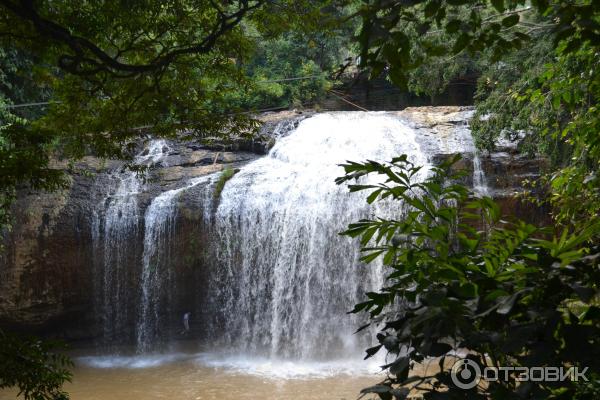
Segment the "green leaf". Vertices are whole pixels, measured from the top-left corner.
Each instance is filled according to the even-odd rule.
[[[466,33],[462,33],[456,40],[452,49],[452,53],[456,54],[460,53],[464,48],[468,46],[471,41],[472,38],[467,34]]]
[[[388,365],[389,367],[389,372],[394,375],[400,375],[408,368],[410,360],[408,357],[399,357],[392,363]]]
[[[447,22],[445,29],[447,33],[453,33],[457,32],[460,28],[462,23],[460,20],[456,19],[453,19]]]
[[[389,77],[393,84],[402,89],[406,89],[408,85],[408,77],[405,72],[406,71],[402,68],[402,64],[398,64],[398,65],[391,68],[389,72]]]
[[[407,399],[410,393],[410,389],[406,387],[399,387],[401,388],[396,388],[392,389],[390,393],[392,394],[395,400],[402,400]]]
[[[348,313],[357,313],[364,310],[368,309],[371,306],[372,302],[370,301],[365,302],[359,303],[354,306],[353,310]]]
[[[381,394],[388,394],[390,393],[392,389],[390,386],[384,385],[373,385],[375,386],[368,387],[361,390],[361,393],[366,394],[370,393]]]
[[[477,297],[478,293],[478,287],[475,283],[471,282],[467,282],[463,284],[461,284],[457,287],[456,291],[459,296],[463,298],[473,298]]]
[[[505,11],[504,0],[491,0],[491,2],[493,6],[497,11],[501,13]]]
[[[368,244],[372,237],[377,231],[377,227],[372,227],[364,231],[363,235],[361,239],[361,245],[364,246]]]
[[[517,13],[510,15],[502,19],[502,25],[507,28],[510,27],[511,27],[519,23],[520,18],[519,14],[515,14]]]
[[[383,345],[377,345],[366,350],[366,354],[367,354],[364,359],[367,359],[373,356],[381,349]]]
[[[596,290],[590,287],[579,285],[581,284],[575,284],[571,285],[572,288],[579,297],[584,303],[588,303],[593,299],[596,294]]]
[[[372,262],[384,252],[383,250],[379,250],[377,251],[371,252],[370,254],[363,256],[359,259],[363,262],[367,264]]]
[[[424,9],[424,15],[426,18],[430,18],[437,14],[438,10],[440,9],[441,3],[440,1],[428,1]]]
[[[367,198],[367,202],[368,204],[372,204],[377,198],[379,196],[383,189],[376,189],[378,190],[374,190]]]

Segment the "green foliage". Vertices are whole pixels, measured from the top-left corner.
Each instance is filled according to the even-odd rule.
[[[254,26],[246,26],[246,35],[256,39],[253,54],[243,65],[246,75],[252,78],[252,88],[244,93],[238,92],[237,103],[243,107],[261,109],[279,107],[310,105],[321,99],[333,83],[332,77],[342,64],[352,54],[352,37],[357,27],[356,19],[344,20],[351,9],[343,6],[345,2],[321,2],[325,13],[315,20],[321,23],[316,26],[299,25],[276,37],[261,32]]]
[[[151,128],[154,135],[171,137],[180,134],[183,127],[189,133],[186,138],[199,138],[252,132],[256,124],[249,115],[241,112],[245,102],[234,103],[231,98],[253,97],[253,81],[247,74],[248,64],[257,59],[254,49],[260,40],[277,43],[280,36],[289,31],[305,31],[318,24],[327,32],[332,23],[318,13],[330,2],[295,1],[275,3],[263,0],[255,0],[223,3],[201,0],[179,1],[170,3],[140,0],[124,2],[118,1],[74,3],[68,1],[2,2],[5,12],[0,19],[0,30],[7,33],[4,45],[35,56],[35,67],[40,70],[36,76],[52,86],[53,102],[45,116],[34,123],[34,127],[50,130],[56,137],[63,155],[69,158],[80,157],[91,149],[97,156],[126,158],[134,140],[144,131],[140,128]],[[271,74],[267,78],[289,78],[288,72],[302,74],[317,72],[305,58],[299,63],[295,52],[293,62],[294,69]],[[275,58],[285,50],[272,45],[262,46],[265,51],[274,51]]]
[[[19,337],[0,331],[0,388],[8,388],[17,387],[20,395],[26,400],[65,400],[70,397],[61,389],[64,383],[71,380],[71,374],[69,370],[72,364],[68,357],[56,352],[63,347],[57,343],[39,340],[39,339]]]
[[[29,103],[33,101],[38,102],[42,102],[48,100],[51,94],[50,89],[35,64],[35,60],[30,54],[18,51],[14,48],[10,47],[0,47],[0,94],[8,103],[13,104]],[[44,107],[23,107],[18,109],[13,110],[19,117],[30,120],[40,117],[44,112]],[[0,119],[5,120],[4,116]]]
[[[6,108],[8,101],[0,96],[0,229],[11,229],[11,222],[10,207],[15,197],[17,187],[25,182],[29,183],[31,188],[49,190],[54,190],[65,186],[67,182],[62,172],[49,167],[50,152],[53,146],[53,136],[46,131],[32,129],[26,120],[13,114]]]
[[[32,70],[33,59],[14,50],[0,48],[0,228],[10,228],[10,218],[9,207],[14,199],[16,186],[31,179],[32,186],[37,189],[44,188],[51,189],[59,187],[64,183],[56,173],[48,168],[48,154],[52,137],[42,132],[33,132],[28,126],[27,118],[35,118],[40,115],[39,111],[29,111],[16,113],[8,107],[15,102],[20,103],[25,102],[32,97],[43,100],[47,97],[47,88],[42,85],[33,85]]]
[[[588,0],[580,2],[503,0],[473,2],[455,1],[420,0],[408,2],[367,2],[358,13],[364,20],[359,38],[362,64],[375,77],[385,70],[393,82],[417,92],[433,94],[442,90],[449,81],[471,71],[480,74],[477,97],[477,110],[471,125],[477,147],[491,151],[500,135],[519,142],[520,150],[526,154],[548,156],[554,171],[539,182],[543,186],[537,192],[549,191],[548,201],[553,207],[553,215],[558,223],[572,226],[596,217],[600,208],[600,182],[596,172],[600,164],[598,135],[600,120],[597,107],[600,79],[596,66],[600,43],[600,2]]]
[[[496,63],[483,70],[479,81],[478,90],[476,95],[477,105],[476,113],[470,124],[472,129],[475,142],[479,149],[493,151],[497,140],[502,137],[514,141],[520,140],[523,151],[533,155],[540,153],[550,153],[552,149],[543,147],[552,145],[542,140],[538,132],[532,132],[531,118],[531,107],[525,107],[519,102],[520,91],[534,84],[545,67],[552,59],[552,47],[550,42],[541,37],[529,47],[516,51],[505,57],[501,63]],[[552,118],[551,110],[547,109],[538,110],[537,118],[542,119]]]
[[[384,286],[380,291],[367,293],[367,300],[355,306],[353,312],[369,312],[372,324],[379,326],[378,345],[367,350],[367,358],[384,349],[387,353],[386,370],[389,376],[383,383],[362,392],[376,394],[382,399],[405,399],[409,388],[423,388],[425,399],[480,398],[504,399],[509,398],[571,398],[580,388],[571,381],[518,383],[512,375],[508,381],[493,382],[465,391],[455,386],[450,379],[451,352],[468,348],[471,358],[482,366],[572,366],[589,367],[590,372],[599,373],[600,309],[598,305],[598,291],[600,283],[600,249],[591,244],[600,236],[600,223],[593,221],[574,230],[566,229],[556,233],[518,220],[508,221],[502,219],[499,206],[489,197],[479,198],[458,182],[461,173],[450,172],[458,157],[432,169],[425,180],[418,179],[420,169],[401,156],[389,163],[365,162],[344,164],[346,175],[336,181],[341,183],[371,174],[383,175],[384,183],[373,185],[350,184],[350,191],[369,191],[368,203],[388,198],[410,206],[405,214],[393,220],[379,218],[367,219],[351,224],[343,234],[360,239],[365,264],[381,259],[388,272]],[[439,370],[418,371],[417,364],[439,356]],[[476,230],[483,220],[489,231]]]
[[[2,161],[1,226],[6,226],[8,207],[18,185],[51,190],[64,185],[64,176],[49,166],[50,159],[60,158],[72,161],[90,153],[99,157],[129,159],[139,138],[148,134],[185,140],[202,140],[208,137],[252,136],[259,124],[247,111],[252,108],[294,105],[317,100],[328,87],[328,76],[339,59],[346,29],[337,25],[337,16],[343,15],[342,2],[304,0],[276,2],[264,0],[242,0],[234,2],[216,2],[208,0],[186,0],[167,3],[147,0],[90,2],[50,1],[22,2],[7,0],[0,3],[0,91],[4,99],[0,105],[2,133]],[[1,104],[37,102],[50,100],[47,106],[9,109],[17,119],[12,119]],[[296,76],[312,76],[305,80],[285,80]]]
[[[523,48],[530,38],[531,27],[537,23],[526,14],[531,11],[551,22],[547,28],[559,40],[563,40],[571,50],[575,50],[588,40],[597,44],[600,40],[598,23],[591,18],[599,12],[600,5],[592,1],[586,1],[576,5],[568,2],[511,0],[479,1],[475,5],[470,1],[455,1],[417,0],[408,2],[391,2],[369,1],[361,9],[359,14],[364,22],[359,36],[362,64],[370,69],[372,76],[377,76],[387,67],[391,81],[400,86],[406,86],[410,71],[437,57],[452,57],[464,52],[475,54],[485,51],[490,53],[492,61],[499,61],[508,53]],[[441,34],[448,36],[443,42],[437,37]]]
[[[524,134],[523,144],[527,152],[548,155],[556,171],[541,182],[550,193],[548,201],[553,205],[555,219],[560,223],[573,225],[597,216],[600,206],[599,196],[600,184],[596,172],[600,164],[600,147],[597,133],[600,127],[600,115],[597,108],[597,95],[600,89],[600,74],[596,66],[598,49],[584,44],[576,51],[569,51],[565,42],[555,50],[547,43],[541,42],[527,55],[523,51],[508,59],[506,64],[485,78],[493,88],[482,90],[477,112],[471,124],[479,145],[491,149],[495,139],[502,132],[510,136],[520,132]]]
[[[242,107],[253,109],[265,109],[294,106],[299,106],[312,103],[323,97],[330,85],[329,76],[340,61],[341,56],[334,54],[323,55],[331,57],[324,60],[322,65],[317,64],[318,56],[313,50],[311,55],[311,46],[318,46],[300,33],[295,32],[278,38],[263,41],[258,43],[255,55],[245,67],[247,75],[253,78],[252,89],[245,92],[232,93],[232,101]],[[328,48],[324,51],[339,52],[339,48],[333,49]],[[324,45],[331,44],[326,40]]]
[[[227,181],[233,177],[240,170],[227,167],[223,170],[220,175],[215,185],[213,192],[213,197],[216,199],[220,198],[221,193],[224,188]]]
[[[572,400],[592,400],[600,398],[600,381],[599,376],[595,374],[590,376],[589,382],[581,382],[578,386],[575,394]]]

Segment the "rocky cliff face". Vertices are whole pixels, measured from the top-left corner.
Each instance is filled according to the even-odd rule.
[[[88,156],[79,165],[79,173],[72,175],[70,188],[54,193],[20,191],[15,208],[14,230],[4,236],[6,251],[0,257],[0,327],[56,335],[72,340],[84,340],[100,336],[103,322],[97,318],[99,269],[106,256],[98,246],[98,217],[106,218],[111,200],[116,196],[123,181],[122,164],[117,161],[104,162]],[[185,187],[196,178],[209,175],[227,168],[238,168],[266,153],[276,138],[295,126],[305,116],[292,113],[279,113],[265,116],[265,135],[261,142],[216,143],[210,145],[171,143],[161,151],[160,158],[150,164],[149,172],[135,195],[138,212],[133,215],[135,228],[119,239],[126,254],[116,262],[115,278],[125,290],[113,292],[110,296],[120,296],[132,304],[115,311],[125,324],[135,324],[140,290],[135,283],[144,277],[139,262],[144,256],[144,214],[153,200],[163,193]],[[169,264],[174,276],[170,291],[177,291],[171,310],[172,325],[176,325],[181,314],[192,304],[204,304],[203,291],[197,289],[207,282],[203,267],[207,262],[205,247],[210,230],[205,224],[207,202],[201,203],[196,199],[205,195],[205,183],[199,183],[175,196],[176,212],[169,243]],[[472,110],[459,107],[440,107],[436,108],[410,108],[395,114],[404,119],[419,132],[421,144],[434,160],[444,158],[456,152],[458,142],[470,141],[467,122]],[[504,209],[537,220],[545,218],[546,210],[532,209],[513,199],[514,192],[521,190],[521,180],[535,178],[544,164],[542,160],[530,160],[520,157],[511,147],[504,147],[490,156],[481,157],[480,161],[491,195],[499,200]],[[462,165],[469,170],[473,168],[473,151],[466,153]],[[116,212],[120,219],[125,208]]]
[[[103,165],[97,159],[87,158],[79,166],[84,172],[71,176],[70,188],[56,193],[45,193],[20,191],[15,208],[15,223],[12,232],[6,235],[5,244],[6,250],[2,257],[0,271],[0,325],[30,331],[60,331],[74,337],[92,337],[94,329],[91,310],[94,306],[93,290],[94,261],[101,257],[94,248],[93,235],[94,217],[104,199],[114,190],[113,174],[122,167],[119,163],[113,162]],[[150,170],[143,190],[138,197],[140,209],[144,210],[152,199],[162,192],[182,185],[188,179],[213,173],[228,167],[237,167],[258,157],[255,153],[206,150],[192,146],[177,145],[165,158],[165,166],[157,165]],[[139,231],[130,238],[131,260],[141,257],[139,253],[141,237]],[[183,222],[181,235],[185,234],[186,223],[194,224],[195,213],[185,209],[180,214]],[[143,230],[143,211],[139,223]]]
[[[523,184],[524,180],[535,181],[548,166],[547,160],[540,158],[529,158],[517,152],[517,143],[501,140],[496,145],[496,149],[493,153],[477,155],[472,145],[472,140],[468,125],[468,121],[473,114],[472,107],[415,107],[405,109],[398,114],[408,119],[421,134],[421,144],[434,160],[442,160],[454,155],[457,148],[465,148],[470,150],[461,154],[463,158],[455,167],[475,172],[466,176],[465,183],[472,186],[478,184],[472,181],[476,174],[476,169],[480,168],[484,182],[479,183],[487,186],[487,194],[495,199],[499,204],[503,212],[535,223],[546,224],[550,223],[549,210],[544,207],[534,207],[514,196],[524,191]]]

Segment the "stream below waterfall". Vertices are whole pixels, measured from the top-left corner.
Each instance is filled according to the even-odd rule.
[[[166,399],[189,400],[278,400],[284,399],[314,400],[327,398],[329,400],[356,400],[361,389],[376,383],[373,378],[350,376],[339,376],[317,379],[273,380],[258,376],[228,373],[214,368],[198,366],[193,363],[181,361],[166,366],[141,370],[131,370],[109,369],[99,371],[91,368],[78,368],[76,372],[77,380],[65,387],[71,395],[71,400],[101,400],[112,399],[143,400]]]

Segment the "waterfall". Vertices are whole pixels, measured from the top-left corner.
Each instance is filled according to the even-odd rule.
[[[306,363],[354,359],[372,344],[373,331],[357,335],[353,332],[365,322],[365,315],[347,315],[352,307],[365,299],[364,292],[381,289],[385,274],[382,264],[362,265],[357,241],[338,235],[352,222],[371,217],[400,218],[406,212],[404,204],[388,200],[367,205],[365,193],[349,193],[345,185],[339,186],[333,181],[344,173],[339,164],[349,161],[386,161],[405,153],[414,164],[423,166],[421,178],[426,175],[430,164],[439,154],[474,153],[474,189],[486,188],[484,175],[466,125],[456,125],[451,135],[431,134],[432,127],[420,125],[400,114],[381,112],[331,112],[279,123],[270,134],[278,140],[268,155],[245,165],[226,182],[219,196],[213,195],[212,185],[221,179],[220,173],[190,179],[177,184],[176,188],[160,192],[148,202],[141,201],[156,189],[130,171],[115,173],[116,186],[100,206],[94,220],[94,244],[99,255],[95,261],[99,312],[105,341],[112,344],[133,341],[139,356],[157,350],[181,328],[182,308],[191,311],[193,320],[212,348],[227,349],[228,353],[277,363],[302,361]],[[188,263],[190,242],[181,234],[191,227],[189,219],[180,218],[181,195],[197,186],[201,189],[187,194],[185,202],[194,199],[202,213],[191,220],[198,221],[198,234],[201,256]],[[149,166],[161,162],[170,150],[165,141],[155,140],[135,160],[136,165]],[[188,265],[198,267],[195,273],[184,272]],[[189,225],[177,227],[178,218]],[[373,182],[381,177],[362,178]]]
[[[225,186],[214,219],[216,269],[212,273],[213,307],[219,318],[214,324],[222,329],[222,344],[236,352],[282,359],[309,360],[338,359],[360,355],[369,342],[369,335],[358,336],[353,334],[361,322],[357,316],[346,314],[355,304],[364,300],[364,292],[382,287],[384,274],[380,265],[360,265],[357,243],[349,238],[338,235],[349,223],[374,215],[399,217],[403,207],[395,202],[381,202],[374,206],[367,206],[364,193],[349,194],[346,186],[336,186],[334,179],[344,174],[339,164],[349,160],[366,160],[387,161],[405,152],[416,165],[428,165],[428,159],[417,142],[415,130],[396,116],[385,113],[338,113],[320,114],[302,121],[294,131],[279,140],[267,156],[243,167]]]
[[[490,192],[485,174],[482,168],[481,161],[478,151],[474,149],[473,156],[473,189],[476,194],[480,196],[490,196]]]
[[[200,184],[208,183],[214,178],[214,174],[191,179],[184,187],[167,191],[154,198],[146,210],[144,218],[144,235],[142,264],[140,309],[137,324],[137,331],[136,335],[138,352],[145,352],[154,348],[165,336],[165,316],[171,313],[169,306],[177,293],[172,293],[177,289],[172,285],[173,279],[173,271],[169,264],[171,258],[170,249],[170,242],[174,233],[177,208],[177,197],[185,191]]]
[[[104,343],[111,344],[127,341],[132,309],[135,302],[134,290],[135,284],[135,271],[127,267],[132,264],[132,259],[135,255],[135,245],[140,215],[137,197],[143,186],[143,181],[135,171],[127,170],[116,173],[114,177],[117,182],[116,191],[105,198],[93,215],[92,239],[98,259],[94,260],[96,279],[96,305],[97,313],[102,316],[101,323]],[[138,166],[150,166],[158,162],[170,149],[164,140],[152,140],[144,150],[134,158],[133,163]]]

